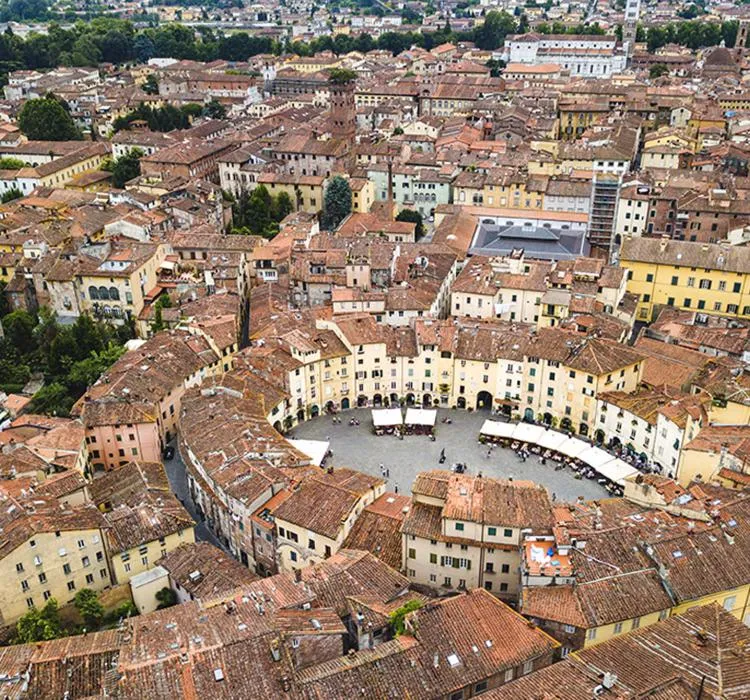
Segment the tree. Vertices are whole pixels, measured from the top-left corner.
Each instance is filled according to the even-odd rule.
[[[414,599],[407,602],[390,614],[389,619],[392,629],[397,637],[401,635],[405,632],[405,619],[408,614],[423,607],[422,600]]]
[[[27,100],[20,112],[18,121],[20,130],[31,140],[63,141],[70,140],[80,140],[82,137],[70,115],[57,100],[45,97]]]
[[[140,159],[144,154],[140,149],[131,149],[130,151],[113,162],[111,168],[113,186],[117,188],[123,188],[127,182],[137,177],[141,174]]]
[[[26,163],[22,160],[18,158],[10,157],[0,157],[0,170],[17,170],[26,167]]]
[[[84,588],[77,592],[74,598],[74,605],[83,619],[88,631],[99,627],[104,616],[104,609],[96,594],[92,589]]]
[[[351,213],[352,207],[352,192],[348,181],[342,177],[337,175],[332,178],[326,190],[324,199],[323,220],[324,227],[330,230],[336,229],[343,220]]]
[[[224,119],[227,114],[226,108],[214,98],[203,106],[202,115],[214,119]]]
[[[76,395],[81,395],[111,366],[124,354],[126,348],[111,341],[107,347],[99,352],[94,351],[87,357],[72,364],[67,379],[68,388]]]
[[[54,598],[50,598],[42,609],[32,608],[17,621],[16,628],[16,642],[21,643],[32,643],[55,639],[63,636],[57,603]]]
[[[337,68],[329,69],[329,82],[333,84],[343,85],[356,80],[357,75],[355,71],[349,69]]]
[[[669,68],[665,64],[661,63],[656,63],[650,67],[649,72],[649,76],[651,79],[655,79],[665,75],[669,74]]]
[[[5,336],[15,349],[16,348],[21,354],[28,354],[34,351],[37,346],[36,340],[34,337],[34,329],[36,325],[36,318],[31,314],[24,310],[16,310],[6,315],[3,320],[3,325]]]
[[[171,607],[177,604],[177,595],[174,590],[168,587],[164,587],[155,594],[155,596],[158,602],[157,609],[163,609]]]
[[[56,381],[43,387],[35,393],[29,405],[29,409],[34,413],[55,416],[65,416],[69,415],[76,399],[70,395],[65,385]]]
[[[422,214],[414,210],[404,209],[395,217],[397,221],[416,223],[415,235],[417,239],[421,238],[426,232],[423,222]]]
[[[14,185],[14,186],[4,192],[0,198],[3,204],[23,197],[23,193]]]
[[[159,87],[158,80],[155,74],[149,74],[144,82],[141,86],[141,88],[146,94],[153,95],[158,95],[159,91]]]
[[[272,217],[276,222],[280,222],[287,216],[294,211],[294,205],[291,198],[287,193],[282,191],[274,198]]]
[[[154,334],[162,330],[166,327],[163,320],[163,308],[170,308],[172,305],[171,299],[168,294],[162,294],[156,301],[154,305],[155,310],[154,313],[154,320],[151,325],[151,330]]]
[[[516,32],[517,28],[517,24],[514,18],[506,12],[499,12],[494,10],[487,13],[484,23],[476,28],[474,36],[478,48],[486,50],[493,50],[499,48],[503,43],[507,34]]]

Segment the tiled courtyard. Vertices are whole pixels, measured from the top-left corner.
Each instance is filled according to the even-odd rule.
[[[340,412],[341,424],[334,424],[330,416],[320,416],[296,427],[287,436],[298,439],[329,440],[333,456],[328,463],[334,466],[346,466],[379,476],[381,463],[391,471],[387,489],[409,494],[414,477],[421,471],[437,468],[450,468],[453,463],[460,462],[467,465],[469,474],[476,475],[480,472],[485,476],[531,480],[544,485],[559,500],[573,501],[579,496],[589,499],[609,496],[595,480],[577,480],[571,470],[556,471],[549,461],[543,466],[533,454],[524,463],[512,450],[495,447],[488,458],[488,448],[478,442],[479,431],[488,414],[483,412],[470,413],[459,410],[438,410],[435,443],[423,435],[409,435],[402,440],[390,435],[376,436],[373,431],[370,409],[363,408]],[[446,456],[445,465],[439,465],[440,452],[444,447]],[[360,426],[350,426],[348,422],[353,416],[360,421]],[[444,416],[452,420],[451,424],[441,423]]]

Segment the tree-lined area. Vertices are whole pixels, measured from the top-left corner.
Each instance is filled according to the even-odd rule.
[[[135,335],[132,325],[115,326],[96,321],[86,314],[80,315],[72,325],[61,325],[53,313],[43,308],[36,315],[23,310],[12,311],[1,318],[5,337],[0,338],[0,391],[17,394],[34,375],[43,374],[44,387],[34,395],[30,407],[30,412],[62,416],[68,415],[73,405],[83,394],[125,351],[124,343]]]
[[[447,41],[474,41],[479,48],[490,50],[500,48],[508,34],[529,30],[527,17],[522,13],[517,17],[506,12],[493,10],[486,13],[483,23],[468,31],[454,32],[449,23],[436,32],[385,32],[375,39],[368,34],[324,36],[309,42],[280,42],[267,37],[253,36],[243,31],[225,35],[208,27],[191,28],[175,23],[138,29],[128,20],[98,17],[88,22],[78,22],[69,29],[64,29],[54,22],[50,22],[48,35],[30,34],[26,40],[9,32],[0,35],[0,73],[21,69],[45,69],[60,66],[95,66],[103,62],[118,64],[133,62],[145,62],[154,57],[171,57],[179,59],[244,61],[257,54],[291,52],[307,57],[325,49],[340,54],[355,50],[364,52],[376,49],[391,51],[395,55],[415,44],[428,50]],[[694,19],[641,30],[641,39],[647,42],[651,50],[672,41],[693,48],[717,45],[722,41],[733,47],[738,24],[730,20],[721,24]],[[570,28],[557,23],[541,25],[535,29],[544,32],[572,31],[577,33],[600,34],[604,31],[596,24],[584,24]]]

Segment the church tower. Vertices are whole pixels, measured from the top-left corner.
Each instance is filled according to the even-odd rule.
[[[637,29],[640,12],[640,0],[626,0],[623,28],[623,44],[629,58],[632,57],[636,41]]]

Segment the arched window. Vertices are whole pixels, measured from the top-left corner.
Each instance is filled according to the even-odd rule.
[[[99,288],[99,298],[102,300],[107,300],[109,297],[108,291],[106,287],[102,286],[100,287]]]
[[[90,286],[89,287],[89,295],[90,299],[94,300],[98,300],[99,298],[98,290],[96,286],[92,285]]]
[[[120,297],[118,289],[115,287],[110,287],[109,292],[109,297],[111,300],[115,300],[119,301]]]

